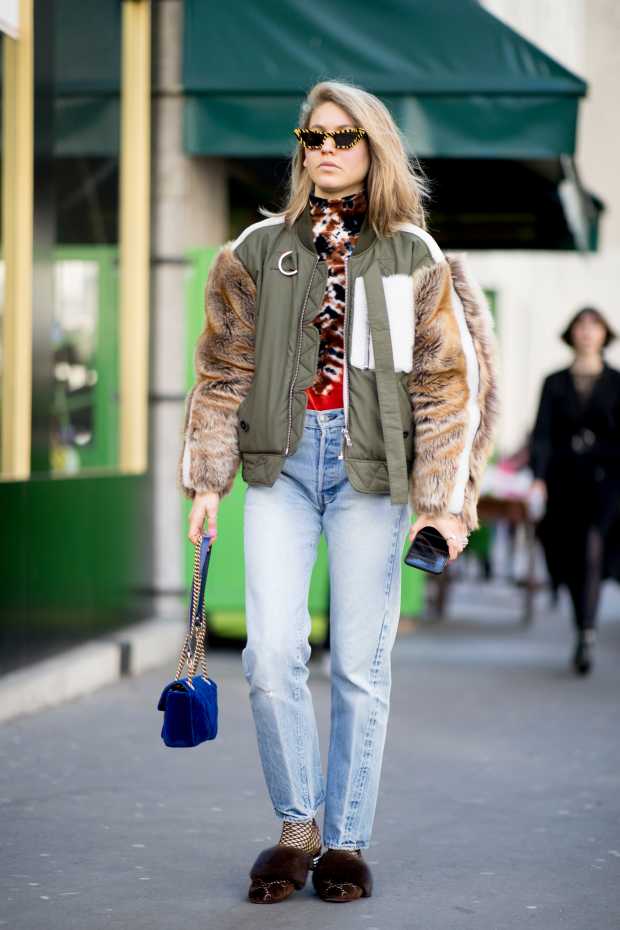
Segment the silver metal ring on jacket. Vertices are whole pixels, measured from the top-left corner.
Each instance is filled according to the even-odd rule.
[[[286,256],[292,255],[292,250],[290,250],[281,254],[281,255],[278,261],[278,267],[282,274],[289,276],[294,275],[298,273],[298,269],[290,270],[288,271],[283,268],[282,263]]]

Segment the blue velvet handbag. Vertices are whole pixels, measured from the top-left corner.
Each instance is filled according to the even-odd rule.
[[[205,608],[205,591],[207,574],[211,551],[211,536],[202,533],[200,542],[196,543],[192,587],[189,608],[189,627],[182,648],[175,678],[162,690],[157,709],[164,713],[161,736],[166,746],[175,748],[196,746],[202,742],[216,738],[218,719],[217,684],[208,677],[205,652],[206,619]],[[186,677],[180,678],[186,661],[188,672]]]

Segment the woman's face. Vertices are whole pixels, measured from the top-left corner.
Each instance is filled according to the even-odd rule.
[[[596,316],[590,313],[583,313],[576,321],[571,328],[571,336],[573,344],[573,348],[578,352],[600,352],[605,341],[606,335],[606,328]]]
[[[304,149],[304,164],[314,184],[314,195],[331,199],[342,197],[361,190],[370,166],[370,154],[367,139],[361,139],[350,149],[336,149],[332,137],[326,137],[322,148],[314,150]],[[315,108],[307,128],[331,130],[354,127],[350,115],[344,110],[332,102],[324,102]]]

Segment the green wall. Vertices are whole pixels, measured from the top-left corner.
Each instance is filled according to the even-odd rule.
[[[152,560],[148,483],[146,475],[101,474],[80,477],[35,478],[25,481],[0,481],[0,509],[3,527],[0,543],[0,644],[4,667],[29,646],[35,656],[53,646],[119,627],[147,616],[150,611],[150,580]]]

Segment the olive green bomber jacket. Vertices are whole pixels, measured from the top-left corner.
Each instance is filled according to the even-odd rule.
[[[434,239],[424,229],[404,223],[392,237],[377,237],[365,217],[356,246],[346,263],[345,360],[343,388],[345,420],[341,455],[351,484],[361,492],[390,494],[394,503],[410,502],[415,513],[459,513],[469,531],[478,527],[477,507],[481,478],[493,444],[498,415],[496,346],[492,318],[484,295],[468,271],[464,255],[444,256]],[[313,239],[308,205],[291,226],[279,215],[250,225],[237,238],[221,247],[211,267],[205,289],[205,323],[195,349],[196,381],[187,395],[178,470],[178,487],[187,498],[211,489],[223,496],[230,492],[240,463],[244,480],[250,484],[273,485],[287,456],[294,453],[302,436],[306,403],[305,389],[315,380],[320,336],[312,322],[321,305],[327,278],[326,263],[318,259]]]

